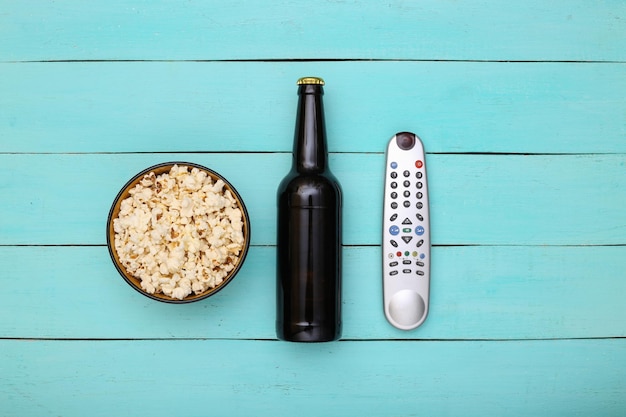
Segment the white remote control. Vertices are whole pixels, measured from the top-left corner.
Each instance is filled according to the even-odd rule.
[[[385,316],[394,327],[404,330],[411,330],[422,324],[426,318],[429,306],[430,262],[430,236],[428,191],[424,147],[418,136],[409,132],[401,132],[393,136],[387,145],[384,197],[382,245],[383,265],[383,299]]]

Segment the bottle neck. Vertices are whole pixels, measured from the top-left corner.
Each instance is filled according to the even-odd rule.
[[[325,171],[327,167],[327,154],[326,133],[322,100],[323,90],[322,85],[315,85],[308,84],[299,86],[298,91],[299,98],[298,103],[294,141],[293,158],[293,166],[296,171],[302,173],[319,173]]]

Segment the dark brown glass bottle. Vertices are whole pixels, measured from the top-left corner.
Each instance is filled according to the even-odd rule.
[[[279,185],[277,196],[278,211],[277,220],[277,308],[276,331],[279,339],[298,342],[321,342],[339,339],[341,335],[342,213],[342,198],[340,185],[328,168],[326,134],[322,98],[324,81],[319,78],[308,77],[298,80],[298,103],[293,150],[293,161],[291,170]]]

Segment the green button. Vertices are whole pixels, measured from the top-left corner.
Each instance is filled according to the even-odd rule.
[[[404,228],[402,229],[403,233],[411,233],[412,229],[410,228]]]
[[[409,256],[410,252],[409,254],[409,251],[405,251],[404,255],[407,256]]]

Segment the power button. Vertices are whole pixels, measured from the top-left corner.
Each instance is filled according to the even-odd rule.
[[[415,135],[411,133],[406,132],[402,132],[397,134],[396,135],[396,142],[399,148],[403,150],[409,150],[413,148],[416,142]]]

